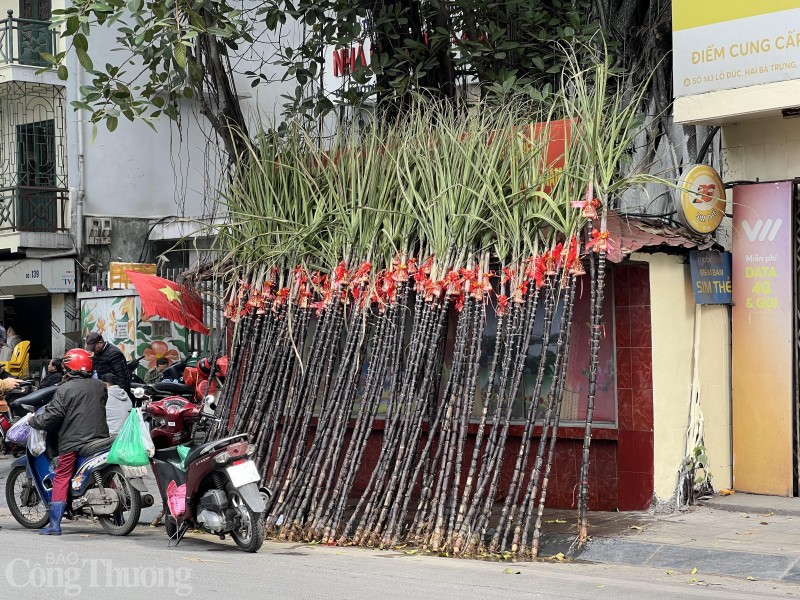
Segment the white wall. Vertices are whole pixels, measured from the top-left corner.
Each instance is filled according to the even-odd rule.
[[[791,179],[800,175],[800,118],[772,118],[722,126],[723,154],[723,177],[725,181],[756,180],[766,181]]]
[[[634,254],[631,259],[649,263],[651,307],[654,431],[654,493],[660,503],[672,500],[675,494],[679,468],[687,453],[686,445],[693,374],[693,352],[696,309],[686,257],[662,254]],[[715,489],[730,487],[732,468],[730,411],[730,322],[728,306],[702,306],[700,310],[699,369],[700,403],[704,420],[705,442]]]
[[[69,104],[78,97],[78,62],[73,54],[67,59],[71,78],[67,85],[67,105],[69,176],[69,187],[79,188],[78,128],[82,127],[84,138],[85,191],[84,213],[88,215],[121,216],[152,218],[167,216],[198,216],[204,213],[204,205],[215,201],[218,184],[218,154],[210,126],[199,112],[197,102],[190,100],[182,101],[180,125],[163,116],[157,123],[157,134],[143,122],[130,122],[121,117],[114,133],[108,132],[104,124],[99,124],[97,138],[91,143],[91,124],[87,122],[89,115],[83,111],[75,112]],[[264,83],[253,90],[245,76],[237,75],[237,84],[245,117],[251,123],[276,119],[283,101],[280,96],[294,90],[294,83]],[[109,52],[114,44],[114,31],[101,28],[93,32],[90,41],[90,52],[97,64],[107,55],[109,60],[117,62],[123,53]],[[237,73],[262,68],[254,62],[258,57],[271,54],[269,42],[261,42],[261,52],[248,51],[236,64]],[[268,65],[262,69],[275,79],[279,71]]]

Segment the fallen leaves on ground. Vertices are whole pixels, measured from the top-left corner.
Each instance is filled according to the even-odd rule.
[[[644,530],[644,527],[635,525],[630,526],[630,529],[635,530],[640,532]]]
[[[669,570],[665,573],[667,573],[667,575],[671,575],[675,572],[673,570]]]
[[[774,516],[775,513],[771,511],[766,513],[760,515],[760,516],[765,517],[769,517]]]
[[[760,524],[763,525],[768,525],[770,524],[766,521],[761,521]]]
[[[694,575],[695,574],[699,571],[698,570],[696,567],[691,570],[690,574]]]
[[[601,589],[605,587],[605,584],[600,584],[596,585],[596,587]]]
[[[515,571],[514,569],[510,568],[505,568],[503,571],[504,574],[521,574],[521,571]]]
[[[738,513],[744,518],[750,518],[750,515],[747,513],[741,512],[743,513]]]
[[[567,523],[567,521],[563,519],[554,519],[552,520],[548,520],[544,522],[547,524],[563,524]]]
[[[749,581],[757,581],[757,579],[755,577],[751,576],[747,576],[746,580],[747,579]]]
[[[554,556],[555,559],[559,561],[564,561],[565,559],[565,555],[562,553],[560,552]]]
[[[731,489],[722,489],[718,492],[720,496],[725,496],[732,495],[736,493],[735,490]]]
[[[225,561],[206,559],[201,558],[197,557],[193,557],[183,556],[182,559],[193,562],[202,563],[212,563],[229,564],[229,561]]]

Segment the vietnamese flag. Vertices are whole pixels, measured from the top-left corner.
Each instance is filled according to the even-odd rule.
[[[172,281],[148,274],[139,273],[135,271],[128,270],[124,272],[135,287],[141,299],[143,309],[146,316],[158,316],[184,326],[192,330],[205,334],[209,334],[209,328],[203,324],[203,308],[202,301],[193,290]]]

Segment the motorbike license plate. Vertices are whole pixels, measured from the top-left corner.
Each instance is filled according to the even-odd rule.
[[[123,466],[123,471],[126,477],[147,477],[147,468],[144,466]]]
[[[234,487],[240,487],[247,484],[260,481],[261,477],[255,464],[252,460],[247,462],[229,467],[226,470],[229,477]]]

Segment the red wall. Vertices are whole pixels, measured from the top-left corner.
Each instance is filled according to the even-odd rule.
[[[589,492],[589,510],[639,510],[647,508],[652,501],[654,464],[653,455],[653,407],[649,276],[648,265],[626,264],[613,266],[618,400],[618,428],[594,428],[590,453]],[[583,427],[560,428],[555,460],[548,487],[547,506],[567,509],[576,507],[583,440]],[[511,427],[499,489],[500,501],[509,487],[523,427]],[[357,494],[365,487],[380,450],[381,431],[375,431],[369,441],[354,490]],[[528,465],[532,468],[536,447],[534,443]],[[472,447],[468,441],[465,455],[469,457]],[[609,335],[603,343],[613,343]]]

